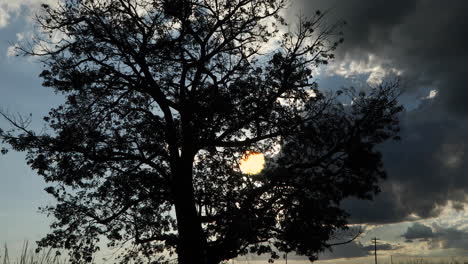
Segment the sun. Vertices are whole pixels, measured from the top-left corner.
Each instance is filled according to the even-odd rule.
[[[263,170],[265,162],[264,155],[261,153],[252,152],[247,151],[242,157],[240,161],[240,168],[243,174],[257,174],[261,172]]]

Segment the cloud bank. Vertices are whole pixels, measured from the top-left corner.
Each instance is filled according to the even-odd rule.
[[[465,65],[468,58],[468,21],[465,17],[468,10],[468,2],[463,0],[443,1],[408,0],[387,1],[383,0],[368,1],[350,0],[346,1],[308,0],[297,1],[291,14],[300,11],[305,15],[312,14],[316,9],[329,10],[328,19],[332,21],[346,20],[348,25],[344,28],[345,42],[337,51],[337,58],[327,71],[328,77],[336,81],[323,80],[329,85],[340,85],[336,76],[349,80],[355,78],[363,78],[367,83],[374,84],[389,76],[399,75],[402,81],[403,101],[408,109],[402,116],[402,140],[398,142],[391,142],[382,146],[385,166],[388,172],[388,180],[382,183],[382,192],[373,202],[350,199],[344,202],[343,207],[351,213],[352,221],[376,224],[422,219],[439,216],[443,208],[451,202],[459,211],[467,201],[468,179],[465,174],[468,169],[468,142],[466,138],[468,134],[468,69]]]
[[[468,230],[454,227],[443,227],[433,223],[432,227],[422,224],[418,223],[414,223],[412,226],[408,227],[407,231],[401,236],[406,238],[408,243],[416,242],[417,240],[427,242],[430,249],[461,249],[465,250],[468,246]]]

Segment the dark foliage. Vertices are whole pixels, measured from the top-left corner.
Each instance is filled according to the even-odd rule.
[[[317,253],[329,247],[327,242],[336,231],[346,227],[347,215],[339,206],[341,200],[349,196],[370,199],[378,192],[378,181],[385,176],[380,155],[373,147],[394,136],[398,130],[397,86],[393,84],[372,88],[370,94],[347,92],[353,103],[345,107],[337,98],[320,92],[312,80],[312,69],[333,59],[333,51],[342,40],[336,25],[328,26],[320,12],[309,18],[300,18],[294,31],[280,35],[279,28],[288,29],[279,12],[286,6],[286,0],[68,0],[57,7],[44,6],[44,13],[39,18],[44,34],[43,39],[24,51],[28,54],[39,55],[46,68],[41,74],[45,85],[66,96],[65,104],[51,110],[46,119],[50,132],[38,134],[27,129],[24,123],[10,119],[16,129],[2,132],[3,141],[16,150],[27,152],[28,163],[51,185],[45,190],[57,199],[56,205],[41,209],[55,219],[49,234],[38,243],[42,247],[50,246],[69,249],[75,261],[90,261],[100,239],[107,238],[110,246],[124,246],[121,261],[150,259],[155,263],[165,263],[171,254],[177,254],[179,263],[218,263],[246,253],[268,253],[275,259],[280,251],[297,253],[315,259]],[[261,174],[248,176],[239,171],[238,160],[247,151],[263,152],[269,157],[267,166]],[[282,149],[276,156],[271,153],[279,145]]]

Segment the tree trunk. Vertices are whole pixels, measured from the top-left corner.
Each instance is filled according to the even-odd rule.
[[[196,210],[192,177],[192,163],[184,160],[175,171],[173,186],[175,201],[175,207],[179,237],[177,249],[178,259],[178,264],[207,264],[207,258],[206,239],[203,232],[200,219]]]

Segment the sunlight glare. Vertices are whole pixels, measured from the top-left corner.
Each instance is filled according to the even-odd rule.
[[[264,155],[261,153],[255,153],[245,152],[247,153],[243,155],[241,160],[240,161],[240,168],[243,174],[257,174],[259,173],[263,170],[265,162]]]

